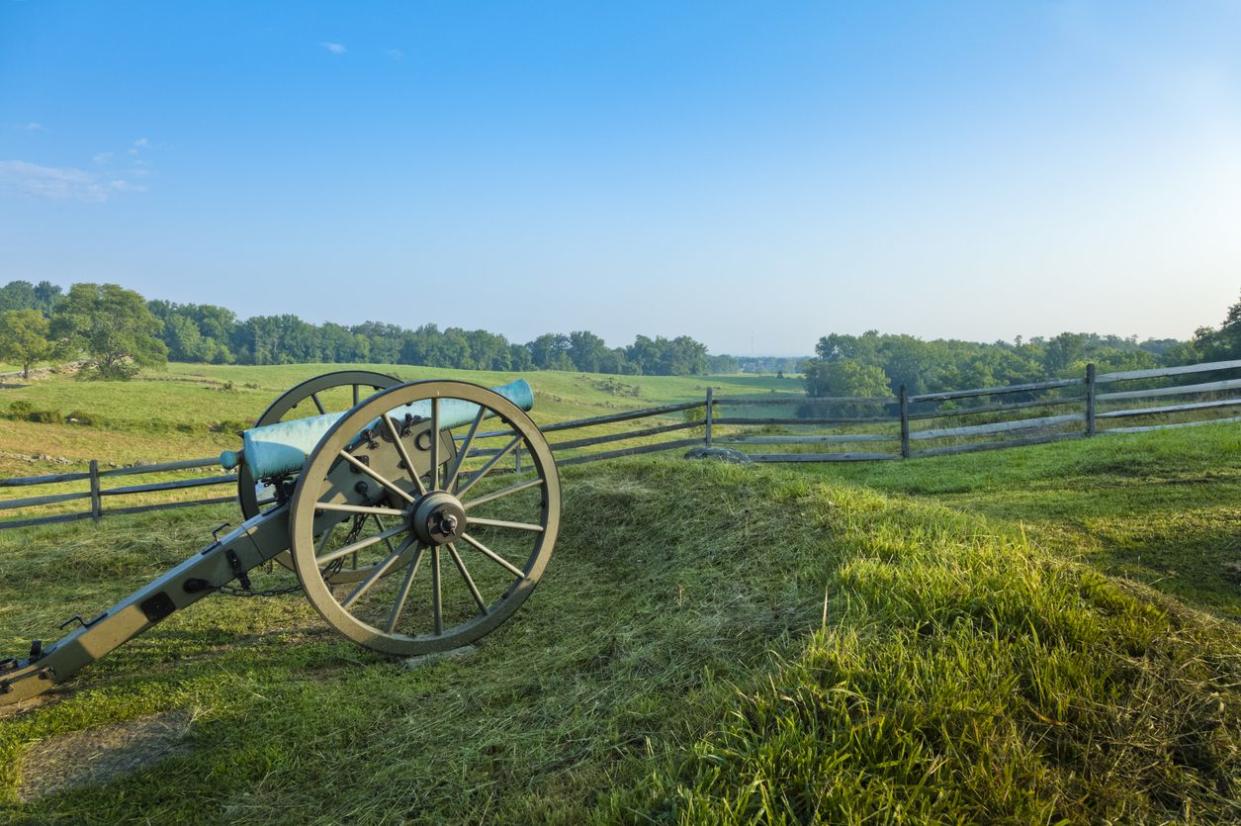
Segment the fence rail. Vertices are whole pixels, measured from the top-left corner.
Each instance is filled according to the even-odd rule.
[[[717,398],[709,387],[702,399],[543,425],[543,433],[606,428],[640,421],[642,426],[552,442],[559,465],[571,465],[701,446],[755,447],[765,451],[745,454],[755,462],[834,462],[885,461],[982,451],[1115,434],[1135,433],[1213,423],[1239,423],[1241,415],[1211,416],[1211,410],[1227,413],[1240,406],[1241,377],[1177,385],[1166,382],[1182,377],[1241,370],[1241,359],[1150,370],[1123,371],[1096,375],[1094,365],[1088,365],[1082,377],[1004,386],[910,395],[903,386],[896,397],[803,397],[768,395]],[[142,503],[124,507],[110,506],[118,498],[237,483],[235,474],[202,476],[107,487],[114,478],[192,470],[218,466],[215,457],[101,470],[93,459],[86,470],[39,476],[0,479],[0,490],[86,481],[86,490],[0,499],[0,513],[88,500],[88,509],[39,517],[0,520],[0,529],[13,528],[233,501],[233,496]],[[1098,386],[1137,381],[1157,385],[1099,393]],[[1122,427],[1106,426],[1112,422],[1152,416],[1166,420]],[[741,411],[781,406],[780,415],[744,416]],[[977,416],[1005,417],[1020,411],[1035,411],[1035,415],[978,422]],[[512,430],[478,433],[481,438],[512,437]],[[643,442],[593,451],[589,448],[639,440]],[[864,445],[864,449],[827,450],[832,446]],[[1199,397],[1195,400],[1164,403],[1170,397]],[[496,455],[500,450],[478,450],[473,455]],[[514,454],[515,468],[521,469],[521,449]],[[1068,406],[1079,408],[1062,414],[1051,411]],[[1166,418],[1189,416],[1200,418],[1167,422]],[[698,429],[702,434],[686,438],[682,432]],[[832,428],[835,432],[804,432]]]

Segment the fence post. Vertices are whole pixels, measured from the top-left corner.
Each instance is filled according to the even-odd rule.
[[[706,391],[705,414],[705,447],[711,447],[712,443],[713,411],[713,387],[709,386]]]
[[[909,403],[906,385],[902,384],[899,389],[900,440],[901,444],[901,455],[904,460],[910,457]]]
[[[1086,437],[1096,436],[1096,364],[1088,363],[1086,367]]]
[[[98,460],[91,459],[89,465],[89,474],[91,510],[92,519],[97,522],[102,518],[102,512]]]

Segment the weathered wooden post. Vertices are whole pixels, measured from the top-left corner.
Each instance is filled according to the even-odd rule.
[[[1088,363],[1086,367],[1086,437],[1096,436],[1096,364]]]
[[[97,522],[102,518],[102,511],[98,460],[91,459],[89,465],[89,478],[90,490],[91,512],[92,519]]]
[[[899,389],[899,404],[901,455],[905,459],[910,458],[909,403],[907,389],[903,383]]]
[[[709,386],[706,391],[705,414],[705,432],[704,442],[706,447],[710,447],[712,443],[713,409],[713,387]]]

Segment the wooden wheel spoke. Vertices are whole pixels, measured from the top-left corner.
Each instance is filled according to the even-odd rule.
[[[490,519],[478,517],[471,517],[468,522],[472,525],[479,525],[500,528],[520,530],[534,532],[544,532],[543,526],[537,524],[502,520]]]
[[[425,550],[425,546],[419,545],[402,581],[396,599],[388,617],[385,627],[387,633],[393,633],[398,623]]]
[[[379,565],[375,566],[372,572],[363,580],[356,587],[340,605],[347,610],[396,564],[407,549],[415,542],[412,537],[403,543]]]
[[[462,533],[461,539],[492,560],[503,567],[511,573],[520,578],[525,578],[525,572],[513,565],[498,554],[468,534]]]
[[[430,438],[431,490],[438,490],[440,474],[439,461],[440,433],[439,426],[440,419],[439,414],[439,400],[436,396],[430,399],[431,411]]]
[[[357,405],[359,401],[359,385],[355,383],[352,386],[352,401],[353,407]]]
[[[316,393],[312,393],[310,396],[320,415],[326,414],[326,410],[324,406]]]
[[[494,456],[476,473],[472,475],[467,483],[457,494],[460,498],[486,476],[494,466],[520,444],[523,439],[522,435],[518,434],[505,447]]]
[[[377,517],[379,516],[371,514],[371,518],[381,532],[386,531],[387,529],[383,522]],[[385,538],[384,542],[390,553],[395,552],[394,548],[389,538]]]
[[[465,439],[454,463],[448,478],[445,483],[445,490],[451,491],[458,477],[460,470],[470,451],[479,426],[485,416],[486,409],[480,404],[478,412],[470,426]]]
[[[352,505],[345,503],[333,503],[319,502],[314,505],[316,511],[327,511],[347,513],[355,513],[391,516],[404,516],[404,511],[386,507]]]
[[[476,585],[458,551],[452,543],[448,543],[446,547],[455,566],[459,572],[478,607],[480,611],[484,615],[488,613],[487,605]]]
[[[409,476],[417,489],[419,496],[425,496],[427,491],[423,482],[415,469],[406,447],[401,440],[399,430],[391,418],[390,414],[385,412],[382,418],[393,439],[395,447],[399,454]]]
[[[324,530],[316,546],[316,556],[321,555],[325,549],[336,528],[340,523],[335,521],[333,524]]]
[[[471,500],[462,503],[463,507],[467,511],[476,506],[512,495],[525,490],[538,486],[542,486],[544,483],[543,477],[539,477],[529,481],[517,484]]]
[[[348,450],[340,450],[338,455],[364,474],[369,476],[390,491],[396,494],[407,502],[413,502],[414,498],[401,488],[355,457]]]
[[[317,556],[316,561],[320,567],[338,559],[366,548],[404,532],[407,528],[402,525],[383,532],[374,536],[359,540],[330,552]]]
[[[432,604],[435,634],[438,636],[443,634],[443,617],[441,571],[440,562],[440,546],[432,546]]]

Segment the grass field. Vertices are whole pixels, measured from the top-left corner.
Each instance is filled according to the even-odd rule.
[[[435,378],[463,378],[490,386],[510,382],[517,374],[461,371],[393,365],[301,365],[259,367],[170,364],[166,370],[147,371],[131,382],[89,382],[62,375],[26,383],[13,378],[0,391],[0,416],[17,403],[64,418],[89,418],[90,426],[0,419],[0,475],[27,475],[64,470],[67,463],[81,464],[93,458],[112,463],[152,462],[205,456],[237,445],[236,432],[248,426],[280,394],[301,381],[332,370],[364,369],[390,373],[404,380]],[[704,397],[709,384],[731,394],[799,392],[798,379],[743,375],[700,377],[610,376],[537,370],[525,375],[534,387],[536,398],[535,419],[542,424]]]
[[[1089,562],[1108,573],[1136,579],[1196,606],[1241,621],[1241,443],[1241,428],[1235,425],[1213,425],[1155,433],[1125,435],[997,453],[976,453],[896,464],[813,465],[804,471],[814,476],[856,484],[890,493],[927,499],[1024,528],[1032,540],[1062,556]]]
[[[410,669],[355,648],[329,631],[300,594],[258,599],[211,597],[80,674],[56,700],[0,722],[0,817],[12,822],[396,823],[401,822],[963,823],[1236,822],[1241,814],[1241,595],[1236,525],[1241,444],[1236,426],[1207,427],[883,465],[740,467],[653,457],[565,470],[564,532],[544,583],[518,615],[467,656]],[[18,653],[74,613],[92,614],[201,546],[213,526],[236,519],[233,507],[223,506],[0,534],[0,652]],[[151,430],[128,410],[136,385],[40,387],[11,391],[65,412],[91,393],[107,428],[1,422],[5,440],[61,432],[83,434],[80,448],[105,458],[152,439],[152,459],[201,454],[218,434],[169,430],[185,404],[199,425],[236,415],[316,368],[272,378],[239,368],[184,368],[139,389],[164,394]],[[164,759],[83,778],[84,753],[113,766],[72,735],[124,723],[111,731],[110,753],[142,752],[153,726],[174,724],[180,734]],[[586,415],[635,404],[572,374],[536,374],[534,384],[555,415]],[[697,380],[636,379],[642,404],[693,397]],[[288,583],[289,574],[271,573],[259,583]],[[749,379],[764,393],[775,379]]]

